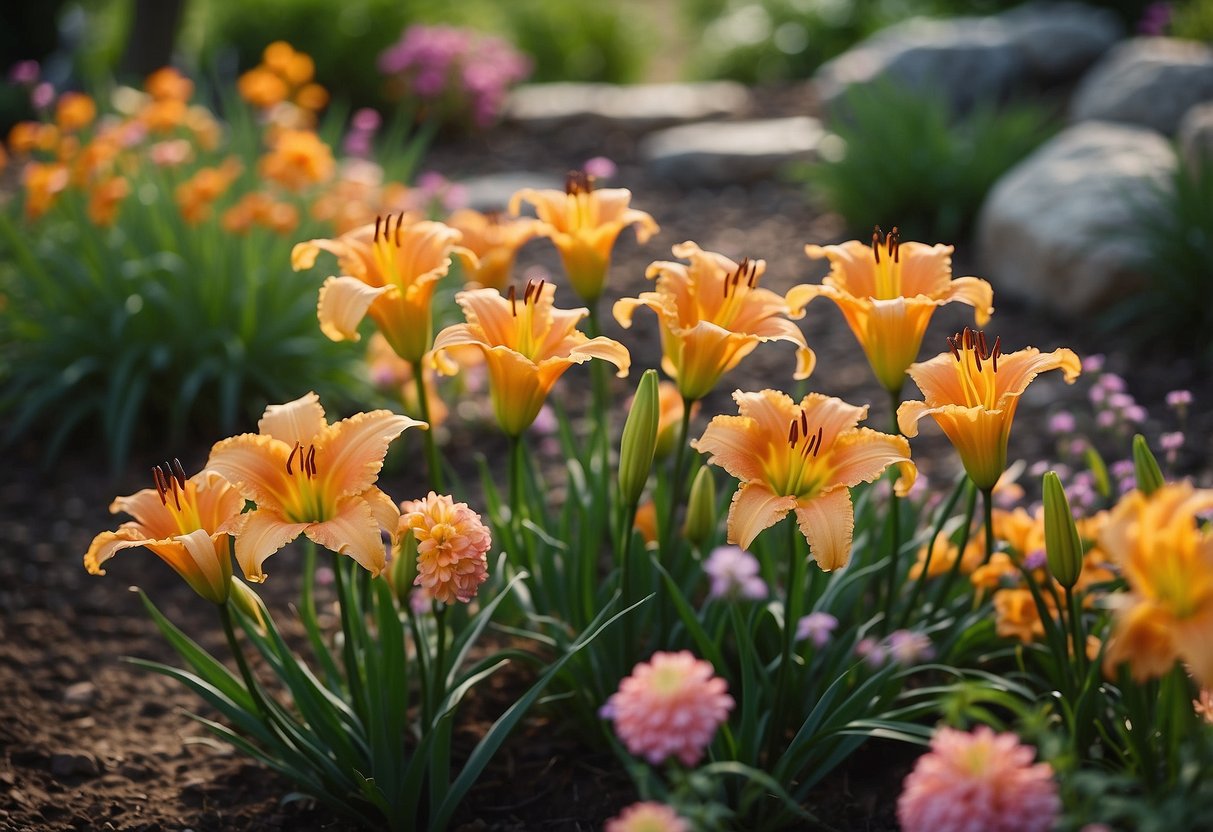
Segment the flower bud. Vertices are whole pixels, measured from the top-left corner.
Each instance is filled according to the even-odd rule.
[[[229,600],[232,605],[256,624],[258,631],[265,635],[267,631],[266,621],[269,614],[263,602],[254,590],[238,577],[232,576],[230,580],[230,589]]]
[[[656,445],[659,419],[659,405],[657,372],[650,369],[643,374],[637,388],[623,431],[621,442],[618,476],[620,490],[623,503],[629,507],[638,503],[650,473]]]
[[[399,540],[392,553],[392,557],[384,574],[395,597],[402,607],[407,605],[413,588],[413,582],[416,575],[417,541],[411,530],[405,528],[399,536]]]
[[[1111,482],[1107,467],[1102,457],[1094,447],[1088,446],[1084,454],[1087,465],[1092,474],[1097,493],[1106,500],[1110,498],[1112,493]]]
[[[1133,438],[1132,451],[1137,488],[1148,497],[1164,485],[1164,479],[1160,468],[1143,435],[1138,434]]]
[[[1076,524],[1063,487],[1057,473],[1050,471],[1044,475],[1042,488],[1043,492],[1045,541],[1048,570],[1063,587],[1072,588],[1076,583],[1082,568],[1083,558],[1082,546]]]
[[[688,501],[687,512],[683,530],[684,537],[696,547],[703,548],[712,537],[716,523],[716,493],[714,479],[708,466],[703,466],[698,471],[693,481]]]

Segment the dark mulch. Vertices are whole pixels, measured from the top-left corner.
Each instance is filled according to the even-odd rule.
[[[211,610],[152,556],[132,551],[113,561],[109,576],[96,580],[82,571],[80,559],[94,533],[115,526],[105,509],[113,495],[141,489],[150,458],[111,481],[95,448],[47,472],[38,467],[39,448],[33,443],[7,454],[0,498],[0,830],[336,830],[344,824],[303,801],[283,802],[290,785],[213,739],[184,713],[201,705],[176,685],[122,663],[122,655],[174,661],[127,585],[140,583],[173,620],[222,656],[222,636]],[[426,165],[452,177],[524,169],[561,173],[601,154],[620,163],[618,183],[633,189],[635,205],[657,217],[663,232],[642,249],[626,231],[618,247],[610,299],[639,290],[648,261],[668,258],[670,245],[690,239],[707,249],[768,259],[766,284],[777,290],[822,276],[825,267],[806,261],[803,243],[837,240],[843,232],[835,220],[810,205],[798,185],[774,181],[723,189],[678,190],[646,178],[637,160],[636,137],[585,124],[534,135],[511,128],[435,147]],[[542,714],[528,717],[472,794],[461,821],[468,830],[591,830],[635,798],[630,785],[608,757],[588,753]],[[1213,395],[1213,385],[1189,362],[1179,359],[1132,362],[1082,324],[1062,326],[1030,310],[1003,303],[993,326],[1009,345],[1072,346],[1081,353],[1109,352],[1155,420],[1165,418],[1160,399],[1168,389],[1185,386],[1196,389],[1198,410],[1191,438],[1211,435],[1199,406]],[[819,812],[844,831],[893,829],[891,805],[912,756],[902,749],[880,744],[860,753],[823,790]],[[888,410],[838,312],[824,301],[813,305],[803,325],[820,361],[813,387],[855,402],[873,402],[872,421],[887,425]],[[1042,415],[1081,397],[1053,380],[1033,387],[1022,408],[1011,453],[1034,458],[1050,453]],[[781,385],[792,370],[791,350],[778,346],[756,352],[707,404],[700,418],[730,409],[729,385]],[[629,344],[640,367],[657,365],[656,329],[642,311],[633,330],[623,335],[611,322],[606,331]],[[525,679],[509,675],[477,696],[475,712],[483,720],[502,710]],[[765,91],[759,98],[761,115],[787,114],[811,106],[800,89]],[[268,601],[282,609],[297,590],[287,567],[266,585]],[[398,465],[383,477],[386,490],[400,499],[422,490]],[[942,347],[942,336],[965,322],[962,314],[950,309],[941,314],[927,343]],[[519,264],[557,265],[548,245],[536,241],[525,250]],[[197,437],[197,446],[180,452],[187,468],[197,469],[214,437]],[[950,459],[933,429],[919,449]],[[1209,448],[1200,445],[1190,451],[1190,465],[1205,470]],[[969,251],[957,247],[961,273]]]

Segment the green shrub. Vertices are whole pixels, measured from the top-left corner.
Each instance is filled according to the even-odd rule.
[[[852,88],[842,105],[848,117],[834,119],[831,126],[844,144],[837,157],[808,166],[805,176],[831,209],[842,215],[851,230],[859,232],[875,224],[900,227],[905,238],[941,240],[962,239],[969,230],[987,192],[1004,172],[1032,151],[1052,132],[1051,119],[1041,107],[1024,104],[982,108],[957,118],[944,98],[937,94],[912,93],[887,84]]]

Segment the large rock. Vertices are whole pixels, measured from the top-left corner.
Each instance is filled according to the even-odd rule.
[[[510,95],[505,108],[506,117],[533,129],[544,130],[572,121],[592,119],[605,121],[625,129],[640,131],[699,120],[743,116],[751,106],[750,94],[742,84],[722,81],[684,84],[648,84],[623,86],[597,83],[556,83],[525,85],[514,90]]]
[[[556,177],[549,173],[520,171],[485,175],[462,180],[457,184],[466,189],[466,206],[479,211],[506,211],[511,196],[517,191],[525,188],[562,190],[566,187],[564,179]]]
[[[882,80],[894,82],[913,91],[940,91],[961,111],[978,103],[996,101],[1014,91],[1075,79],[1122,36],[1122,27],[1113,13],[1080,3],[1032,3],[997,16],[942,19],[915,18],[886,28],[821,67],[813,79],[827,108],[837,106],[850,87]]]
[[[1198,165],[1213,166],[1213,101],[1192,107],[1185,115],[1178,128],[1178,142],[1181,156],[1189,170],[1195,170]]]
[[[984,203],[978,223],[978,254],[983,270],[998,294],[1015,296],[1064,314],[1078,316],[1104,307],[1139,286],[1144,278],[1136,268],[1146,257],[1133,232],[1136,212],[1148,208],[1168,184],[1177,159],[1168,139],[1153,130],[1101,122],[1088,122],[1070,127],[1006,174],[994,187]]]
[[[803,116],[786,118],[735,122],[708,122],[671,128],[649,135],[641,145],[641,154],[649,171],[656,177],[685,186],[740,184],[771,176],[787,163],[812,160],[825,133],[818,119]]]
[[[1185,113],[1196,104],[1213,99],[1213,48],[1200,43],[1170,38],[1136,38],[1118,45],[1084,77],[1071,103],[1071,120],[1107,120],[1143,126],[1174,136]]]

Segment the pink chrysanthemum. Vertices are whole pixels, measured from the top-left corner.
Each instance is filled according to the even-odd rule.
[[[632,754],[643,757],[653,764],[660,764],[669,757],[676,757],[687,766],[695,765],[734,705],[734,700],[727,692],[727,681],[714,675],[710,662],[696,659],[688,650],[675,653],[657,652],[649,661],[638,664],[600,711],[602,716],[614,720],[616,733]]]
[[[438,496],[432,490],[424,500],[406,501],[401,504],[400,532],[411,530],[417,541],[417,559],[418,573],[413,584],[423,587],[433,599],[449,604],[457,600],[469,603],[487,577],[487,552],[491,545],[490,533],[477,514],[464,503],[455,503],[449,495]]]
[[[625,809],[616,817],[606,821],[604,832],[690,832],[690,825],[669,807],[657,802],[648,801],[634,804]]]
[[[1033,764],[1034,748],[1023,744],[1013,733],[996,734],[986,725],[969,733],[942,727],[931,740],[931,751],[921,757],[906,779],[898,804],[898,819],[904,832],[1046,832],[1053,826],[1061,807],[1051,765],[1044,763]]]

